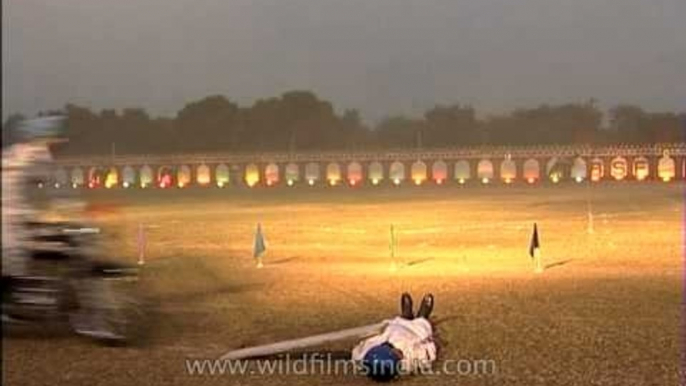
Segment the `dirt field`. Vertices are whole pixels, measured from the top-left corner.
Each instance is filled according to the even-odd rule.
[[[363,189],[338,188],[116,192],[90,193],[89,200],[102,210],[99,219],[114,241],[108,250],[123,259],[136,260],[136,229],[141,222],[146,225],[148,244],[143,282],[157,318],[148,343],[139,348],[103,348],[73,336],[11,336],[3,341],[4,385],[119,385],[254,384],[258,385],[373,384],[363,377],[348,375],[188,375],[185,358],[215,358],[230,349],[373,323],[395,314],[400,293],[407,290],[418,298],[427,291],[436,294],[435,316],[441,348],[438,370],[447,362],[488,360],[495,364],[495,374],[454,374],[404,378],[403,384],[517,385],[554,384],[577,385],[677,385],[683,366],[683,204],[683,185],[608,183],[591,187],[578,185],[542,187],[415,187]],[[546,272],[536,276],[527,252],[533,222],[538,223]],[[256,269],[252,256],[252,239],[257,222],[261,222],[268,245],[264,269]],[[398,232],[398,269],[393,270],[389,249],[389,230],[392,223]],[[354,341],[319,348],[318,353],[336,353],[351,348]],[[593,213],[593,233],[589,233],[588,209]]]

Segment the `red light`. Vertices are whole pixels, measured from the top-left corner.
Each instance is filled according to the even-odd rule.
[[[350,184],[353,186],[355,186],[356,182],[355,180],[350,180]]]

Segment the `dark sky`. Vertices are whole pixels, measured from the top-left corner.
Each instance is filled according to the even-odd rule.
[[[59,108],[69,101],[94,108],[142,106],[154,114],[172,114],[190,100],[219,92],[242,104],[291,89],[311,89],[340,108],[358,107],[370,121],[394,113],[418,114],[435,103],[469,103],[483,112],[497,112],[522,106],[598,99],[603,107],[619,103],[637,103],[654,110],[686,111],[686,0],[159,0],[3,0],[3,115],[16,111],[32,114],[38,109]]]

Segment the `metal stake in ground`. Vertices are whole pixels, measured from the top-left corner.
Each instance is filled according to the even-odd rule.
[[[397,252],[397,239],[395,231],[393,224],[391,224],[390,229],[390,234],[389,245],[390,253],[392,261],[392,269],[396,270],[398,265],[397,262],[396,258]]]
[[[139,223],[137,235],[138,262],[138,265],[145,265],[145,255],[147,240],[146,241],[145,227],[143,223]]]

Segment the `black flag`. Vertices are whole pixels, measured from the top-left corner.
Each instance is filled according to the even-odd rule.
[[[539,237],[536,223],[534,223],[534,226],[530,244],[529,251],[529,255],[533,258],[534,258],[537,251],[539,250],[540,246],[539,241]]]

